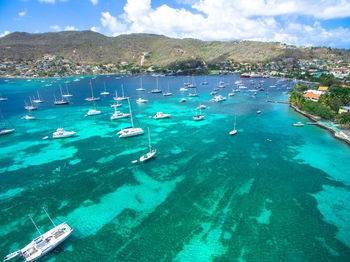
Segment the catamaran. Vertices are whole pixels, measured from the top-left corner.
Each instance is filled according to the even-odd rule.
[[[233,130],[229,132],[230,135],[234,135],[238,132],[236,128],[236,117],[235,115],[234,128]]]
[[[43,209],[50,220],[54,227],[50,230],[42,234],[30,215],[28,214],[31,221],[34,225],[40,236],[32,240],[27,246],[8,255],[4,258],[4,262],[14,258],[19,255],[23,257],[26,262],[31,262],[36,260],[42,257],[64,241],[72,234],[73,230],[66,222],[64,222],[56,226],[49,215],[44,208]]]
[[[129,110],[131,121],[131,127],[125,128],[121,130],[117,133],[119,136],[119,138],[123,138],[135,136],[140,135],[144,133],[144,130],[141,128],[134,128],[133,119],[131,110],[130,101],[128,97]]]
[[[139,161],[142,162],[146,161],[152,158],[156,154],[157,150],[155,149],[152,150],[151,144],[150,133],[149,129],[148,127],[149,143],[149,152],[143,155],[139,158]]]
[[[88,98],[85,98],[85,100],[91,102],[92,101],[96,101],[101,99],[98,97],[94,97],[93,93],[93,89],[91,81],[90,80],[91,94],[92,96]]]
[[[38,89],[37,91],[38,99],[33,99],[33,103],[42,103],[45,102],[41,100],[39,94]]]
[[[116,97],[112,98],[116,101],[121,101],[129,99],[129,98],[124,96],[124,93],[123,84],[121,85],[122,91],[122,97],[118,97],[117,95],[117,91],[116,93]]]

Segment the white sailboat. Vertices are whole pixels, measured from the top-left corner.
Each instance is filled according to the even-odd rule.
[[[0,101],[6,101],[9,99],[7,97],[3,97],[1,93],[0,94]]]
[[[109,95],[110,93],[106,91],[106,85],[104,82],[104,91],[99,94],[102,95]]]
[[[87,101],[91,102],[92,101],[96,101],[101,99],[98,97],[94,97],[92,84],[90,80],[91,94],[92,96],[91,97],[84,99]]]
[[[197,111],[196,109],[196,114],[197,115],[193,116],[193,120],[195,121],[199,121],[204,120],[205,116],[206,115],[202,115],[201,112],[201,107],[200,109],[200,113],[199,116]]]
[[[62,89],[60,85],[59,88],[60,88],[61,100],[56,100],[56,97],[54,97],[54,104],[57,105],[62,105],[69,104],[69,101],[68,100],[64,100],[63,97]]]
[[[118,97],[117,95],[117,91],[116,93],[116,97],[112,98],[116,101],[123,101],[129,99],[129,98],[124,96],[124,93],[123,84],[121,85],[122,91],[122,97]]]
[[[114,107],[114,113],[110,118],[111,120],[115,120],[125,118],[130,117],[130,114],[129,113],[125,113],[118,111],[117,112],[117,107]]]
[[[138,91],[145,91],[145,89],[143,87],[142,76],[140,79],[141,83],[141,87],[136,89]]]
[[[48,214],[44,208],[43,209],[50,220],[54,227],[50,230],[42,234],[30,215],[28,214],[31,221],[34,225],[40,236],[32,240],[27,246],[8,255],[4,258],[4,262],[14,258],[19,255],[23,257],[26,262],[31,262],[36,260],[40,258],[60,244],[65,240],[72,234],[73,230],[66,222],[64,222],[56,226],[56,225]]]
[[[238,131],[236,128],[236,117],[235,115],[234,127],[235,128],[228,133],[231,135],[235,135]]]
[[[152,89],[151,92],[152,93],[162,93],[162,90],[158,88],[158,84],[159,86],[158,81],[158,77],[156,78],[157,80],[157,88],[156,89]]]
[[[66,91],[67,93],[66,94],[62,94],[62,97],[72,97],[73,95],[69,93],[68,85],[66,83]]]
[[[90,109],[86,115],[85,116],[85,117],[90,116],[97,115],[101,114],[101,111],[96,109],[95,101],[93,101],[93,105],[95,106],[95,109]]]
[[[45,102],[41,100],[40,97],[38,90],[37,91],[38,99],[33,99],[33,103],[42,103]]]
[[[30,105],[27,104],[25,100],[25,107],[24,108],[29,111],[36,110],[39,108],[35,106],[33,106],[33,103],[31,97],[29,97],[30,101]]]
[[[132,127],[125,128],[121,130],[117,133],[119,136],[119,138],[123,138],[135,136],[140,135],[144,133],[144,130],[141,128],[134,128],[133,119],[131,110],[130,101],[128,97],[129,110],[131,121],[131,123]]]
[[[0,135],[4,135],[12,133],[16,130],[12,128],[8,128],[5,123],[5,119],[2,113],[1,114],[1,121],[2,123],[0,127]]]
[[[151,141],[149,128],[148,127],[149,143],[149,152],[143,155],[139,158],[139,161],[142,162],[146,161],[152,158],[153,158],[157,151],[158,150],[154,149],[152,151]]]
[[[172,94],[170,91],[170,86],[168,81],[168,91],[162,95],[165,96],[171,96]]]

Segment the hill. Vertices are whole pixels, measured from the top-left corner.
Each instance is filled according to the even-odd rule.
[[[194,59],[209,63],[222,62],[226,60],[233,60],[239,62],[255,62],[274,61],[282,58],[309,59],[323,59],[342,60],[345,62],[350,62],[350,51],[343,49],[334,49],[323,47],[298,47],[272,42],[242,41],[221,42],[219,41],[204,41],[193,39],[175,39],[159,35],[147,34],[140,34],[120,35],[116,37],[108,37],[98,33],[90,31],[67,31],[65,32],[34,34],[16,32],[0,38],[0,59],[7,58],[13,60],[36,59],[42,58],[44,54],[58,55],[69,58],[75,62],[84,63],[115,63],[126,62],[141,65],[151,65],[164,66],[181,61],[185,61]]]

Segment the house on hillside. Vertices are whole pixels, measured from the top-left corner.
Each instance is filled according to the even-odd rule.
[[[311,100],[317,102],[319,100],[320,94],[317,94],[313,92],[307,92],[303,95],[307,100]]]

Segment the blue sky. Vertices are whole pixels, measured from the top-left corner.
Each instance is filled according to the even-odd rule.
[[[0,36],[17,31],[34,33],[62,31],[67,30],[93,30],[109,36],[115,36],[128,33],[150,33],[161,34],[171,37],[181,38],[190,37],[205,40],[243,40],[274,41],[301,46],[326,46],[342,48],[350,48],[350,0],[216,0],[172,0],[168,1],[152,0],[116,0],[112,1],[102,0],[0,0]]]

